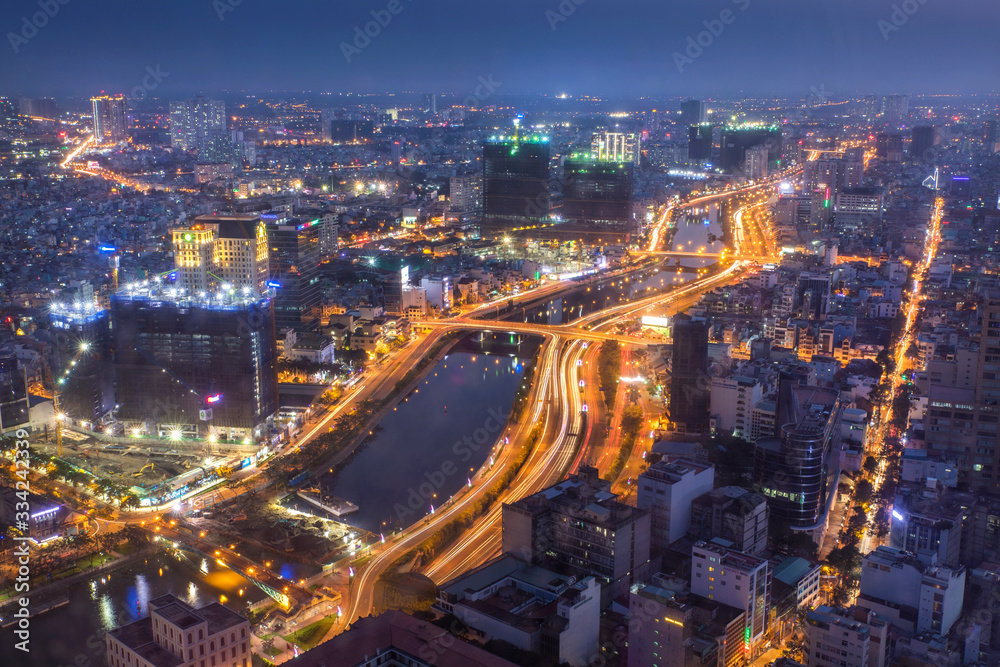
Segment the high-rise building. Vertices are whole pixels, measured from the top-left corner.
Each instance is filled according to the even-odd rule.
[[[424,94],[424,112],[428,114],[435,115],[437,114],[437,98],[435,93]]]
[[[592,138],[591,156],[594,160],[623,163],[631,163],[638,166],[641,158],[641,148],[640,139],[636,134],[610,131],[595,132]]]
[[[842,667],[846,665],[861,667],[882,667],[886,665],[889,625],[874,612],[858,608],[850,611],[822,605],[806,613],[806,651],[810,667]]]
[[[689,534],[699,541],[709,541],[720,538],[730,542],[735,550],[754,555],[760,555],[767,549],[769,514],[766,500],[762,495],[737,486],[727,486],[708,491],[691,501]]]
[[[766,145],[758,145],[746,150],[743,168],[743,173],[744,177],[752,181],[764,180],[768,174],[769,151]]]
[[[673,430],[696,434],[706,432],[709,424],[709,390],[711,383],[708,373],[708,326],[704,321],[678,317],[674,320],[670,394],[668,408],[670,426]]]
[[[484,146],[484,172],[483,189],[484,209],[482,225],[483,232],[499,232],[534,227],[549,221],[549,209],[550,147],[546,140],[496,140],[486,142]]]
[[[113,358],[119,408],[118,419],[134,434],[172,438],[203,438],[249,444],[265,435],[277,408],[277,359],[273,311],[270,299],[239,290],[211,292],[203,296],[148,281],[130,285],[111,298]]]
[[[865,149],[862,147],[853,147],[845,150],[843,161],[843,169],[841,174],[841,183],[844,188],[852,188],[861,187],[863,181],[865,166]]]
[[[828,518],[831,501],[836,491],[835,475],[839,469],[837,462],[830,457],[839,452],[840,420],[843,405],[838,391],[799,384],[799,378],[785,375],[780,379],[775,420],[778,436],[761,438],[755,443],[754,490],[767,497],[772,520],[786,521],[792,529],[812,533],[819,543]]]
[[[559,566],[579,575],[594,576],[602,585],[602,603],[627,593],[631,585],[645,577],[649,567],[650,512],[621,503],[610,490],[610,483],[598,478],[596,469],[582,466],[579,473],[560,483],[510,504],[504,503],[502,511],[502,551],[543,566]]]
[[[857,229],[863,226],[881,222],[883,218],[883,191],[878,188],[858,188],[847,188],[837,193],[836,198],[835,214],[836,226],[839,230],[852,229]]]
[[[680,108],[680,118],[678,122],[681,126],[688,126],[699,125],[707,121],[707,116],[706,105],[704,101],[692,99],[681,103]]]
[[[713,139],[713,127],[709,124],[704,123],[696,125],[689,126],[689,140],[688,159],[695,161],[708,161],[712,159]]]
[[[966,175],[954,175],[951,179],[949,193],[954,197],[961,199],[970,199],[972,195],[972,182],[970,177]]]
[[[781,166],[782,146],[782,136],[780,127],[758,123],[748,123],[739,125],[724,127],[722,134],[720,160],[720,165],[723,170],[732,173],[742,169],[745,163],[747,149],[762,145],[768,148],[768,169],[775,169]]]
[[[58,115],[57,106],[54,98],[19,98],[19,115],[48,120],[55,120]]]
[[[692,503],[694,499],[712,490],[714,483],[714,466],[684,459],[656,462],[639,475],[638,484],[637,508],[651,510],[651,546],[654,551],[660,551],[684,537],[690,528]]]
[[[249,288],[251,294],[262,295],[266,292],[269,274],[268,245],[266,230],[260,215],[207,215],[196,218],[193,224],[172,230],[177,278],[176,285],[195,293],[215,291],[224,285],[237,290]]]
[[[149,615],[130,624],[108,631],[106,636],[108,667],[172,667],[200,665],[200,661],[220,667],[250,667],[253,657],[249,620],[216,602],[196,610],[173,595],[165,595],[148,601]]]
[[[797,282],[796,301],[801,304],[802,315],[811,319],[822,319],[826,316],[831,291],[830,276],[820,273],[802,272]]]
[[[886,546],[879,546],[863,557],[858,605],[872,610],[907,633],[931,632],[936,635],[946,635],[961,615],[964,598],[966,571],[963,567],[949,567],[937,564],[934,559],[923,560],[908,552]]]
[[[63,303],[53,302],[49,315],[53,339],[51,368],[59,393],[60,411],[73,423],[87,422],[91,428],[97,425],[115,408],[115,392],[111,361],[112,353],[108,310],[97,310],[92,300],[88,302]]]
[[[125,102],[124,96],[120,94],[115,96],[104,95],[91,98],[95,141],[99,144],[110,144],[119,142],[127,139],[127,130]]]
[[[884,98],[883,107],[885,122],[892,126],[896,126],[909,121],[909,95],[889,95]]]
[[[633,214],[633,164],[628,162],[598,161],[584,158],[570,158],[564,162],[563,223],[560,227],[580,239],[603,244],[627,242],[634,227]]]
[[[928,421],[943,437],[935,439],[935,448],[939,453],[951,449],[948,455],[954,457],[959,471],[959,481],[979,490],[997,491],[1000,486],[1000,436],[995,428],[1000,416],[1000,389],[997,385],[997,373],[1000,369],[1000,293],[992,292],[984,296],[979,305],[980,323],[979,357],[974,394],[975,405],[967,399],[955,401],[933,400],[928,405]],[[975,420],[971,429],[960,429],[979,434],[974,442],[958,451],[949,446],[948,437],[949,433],[960,430],[958,422],[947,422],[939,418],[938,411],[947,410],[940,403],[949,403],[951,410],[962,412],[954,416],[963,422]]]
[[[910,158],[914,160],[929,161],[933,158],[933,151],[934,147],[937,143],[937,129],[932,125],[920,125],[914,127],[911,132]]]
[[[461,176],[453,176],[450,180],[450,192],[451,210],[460,213],[470,213],[482,210],[483,205],[482,188],[482,174],[477,173]]]
[[[27,426],[30,421],[30,414],[26,371],[14,356],[2,356],[0,360],[0,434],[8,435],[20,428]]]
[[[745,664],[749,664],[763,649],[768,630],[770,605],[769,585],[770,581],[768,560],[731,549],[715,542],[697,542],[692,549],[691,592],[695,594],[735,608],[745,614],[744,634],[741,638]]]
[[[888,162],[902,162],[904,153],[903,148],[903,135],[896,133],[878,133],[876,136],[876,157],[880,160]]]
[[[198,96],[181,102],[170,102],[170,122],[171,144],[174,149],[183,151],[196,150],[204,150],[210,143],[214,130],[227,130],[227,119],[224,101]]]
[[[320,220],[304,221],[297,218],[287,218],[279,214],[270,213],[261,216],[265,223],[269,249],[269,275],[275,286],[274,312],[277,331],[282,332],[289,328],[297,330],[312,330],[318,325],[320,300],[321,300],[319,267],[320,257]]]

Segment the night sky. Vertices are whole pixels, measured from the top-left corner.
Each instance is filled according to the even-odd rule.
[[[666,0],[647,1],[569,0],[129,0],[3,0],[0,95],[88,95],[100,90],[125,93],[142,83],[148,67],[167,74],[156,85],[154,96],[223,91],[418,92],[473,94],[481,77],[498,82],[502,93],[567,93],[571,95],[690,95],[775,94],[805,97],[813,88],[832,95],[865,92],[992,92],[1000,89],[1000,2],[989,0]],[[372,21],[371,10],[392,18],[365,47],[345,58],[342,42],[354,48],[355,28]],[[36,34],[23,23],[47,4],[59,9]],[[689,39],[706,30],[706,20],[720,35],[701,34],[703,45],[685,53]]]

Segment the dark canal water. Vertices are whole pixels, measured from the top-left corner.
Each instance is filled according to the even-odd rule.
[[[357,504],[360,510],[337,520],[375,533],[389,532],[418,520],[466,485],[470,476],[488,460],[494,443],[500,435],[527,366],[532,362],[538,343],[537,339],[492,333],[481,342],[474,336],[466,337],[426,376],[417,389],[398,404],[381,423],[373,438],[340,470],[318,478],[323,491]],[[316,513],[316,509],[301,501],[292,504],[297,509]]]

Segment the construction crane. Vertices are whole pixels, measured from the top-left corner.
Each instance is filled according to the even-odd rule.
[[[50,363],[43,354],[41,358],[45,382],[52,385],[52,394],[55,417],[55,431],[57,447],[57,455],[61,458],[63,454],[62,433],[62,421],[65,417],[62,412],[60,403],[61,389],[72,369],[77,363],[82,355],[89,351],[91,343],[81,340],[68,367],[59,378],[54,377]]]

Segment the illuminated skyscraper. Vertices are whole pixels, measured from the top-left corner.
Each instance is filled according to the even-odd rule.
[[[617,162],[628,162],[636,165],[640,164],[641,152],[640,140],[637,135],[629,133],[603,131],[594,134],[592,140],[591,155],[595,160]]]
[[[125,104],[125,98],[120,94],[116,96],[102,96],[91,98],[95,141],[100,144],[110,144],[124,141],[127,137],[127,130]]]
[[[174,149],[186,151],[191,150],[204,150],[209,144],[213,130],[223,130],[227,129],[225,102],[199,96],[180,102],[170,102],[170,122],[171,144]]]
[[[707,113],[704,101],[691,99],[681,103],[679,124],[683,126],[690,126],[704,124],[707,120]]]
[[[484,146],[484,214],[482,224],[484,234],[497,231],[506,231],[537,226],[548,221],[549,209],[550,148],[546,139],[516,141],[517,140],[489,140]]]
[[[669,419],[674,430],[695,434],[707,432],[709,424],[709,390],[711,381],[708,375],[708,325],[703,321],[680,316],[674,320],[670,395],[668,409]]]
[[[289,328],[297,330],[311,329],[318,325],[321,295],[319,282],[320,240],[321,220],[306,221],[271,213],[262,215],[265,225],[269,250],[268,257],[270,277],[275,290],[274,308],[277,331],[282,332]]]

